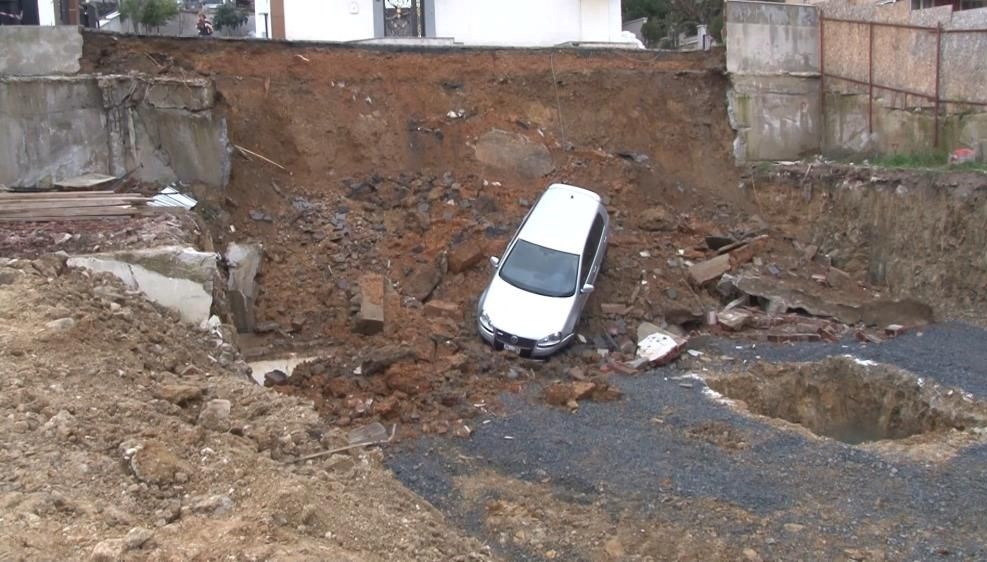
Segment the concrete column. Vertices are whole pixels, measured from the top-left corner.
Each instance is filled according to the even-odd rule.
[[[381,38],[385,36],[384,15],[384,7],[383,0],[374,0],[373,3],[374,27],[374,38]]]

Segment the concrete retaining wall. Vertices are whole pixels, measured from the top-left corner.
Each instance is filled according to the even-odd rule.
[[[821,118],[819,70],[818,12],[810,6],[757,2],[730,1],[727,5],[726,43],[727,49],[727,68],[731,75],[732,88],[728,93],[728,109],[732,127],[738,132],[734,144],[734,156],[738,162],[766,160],[791,160],[817,153],[821,146]]]
[[[79,71],[83,47],[83,41],[79,28],[72,26],[0,26],[0,75],[25,76],[36,76],[58,74],[72,74]]]
[[[137,75],[113,76],[78,75],[74,76],[0,78],[0,104],[4,117],[0,122],[0,146],[8,147],[0,153],[0,184],[12,186],[32,186],[86,173],[96,172],[120,176],[133,172],[142,181],[166,183],[176,180],[225,187],[230,174],[230,154],[225,117],[213,107],[215,95],[211,81],[145,77]]]
[[[737,132],[733,154],[738,161],[790,160],[821,152],[829,155],[840,156],[880,153],[921,153],[935,150],[936,132],[932,101],[876,88],[873,104],[873,131],[869,126],[867,87],[826,77],[825,117],[821,103],[820,56],[825,56],[826,73],[867,81],[870,33],[867,25],[836,22],[824,24],[826,53],[819,53],[820,9],[829,17],[929,25],[941,24],[947,29],[982,27],[987,18],[987,9],[953,13],[946,7],[912,12],[904,2],[886,6],[858,5],[836,0],[817,6],[738,1],[727,2],[727,66],[733,86],[728,95],[731,124]],[[921,30],[874,27],[874,83],[931,94],[936,90],[935,80],[936,34]],[[987,71],[987,57],[969,55],[982,52],[987,44],[987,33],[943,34],[940,85],[942,98],[981,102],[987,100],[983,77]],[[950,150],[963,146],[973,148],[985,159],[983,145],[987,142],[987,113],[973,105],[943,104],[939,130],[939,149]]]

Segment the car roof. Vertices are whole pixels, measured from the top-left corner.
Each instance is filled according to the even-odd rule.
[[[599,195],[583,188],[562,184],[553,184],[545,191],[536,204],[518,237],[523,240],[548,248],[572,254],[581,254],[584,248],[587,236],[601,202]]]

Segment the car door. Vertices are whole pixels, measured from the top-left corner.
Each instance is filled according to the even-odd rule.
[[[592,284],[596,277],[600,266],[599,253],[600,245],[605,229],[605,224],[601,217],[597,215],[589,232],[587,238],[581,258],[579,280],[575,302],[566,327],[570,330],[574,330],[584,307],[590,295],[582,292],[582,288],[588,283]]]
[[[599,212],[593,225],[599,224],[601,234],[595,250],[594,263],[591,268],[589,277],[587,283],[595,285],[605,257],[608,240],[609,230],[609,222],[604,210]]]

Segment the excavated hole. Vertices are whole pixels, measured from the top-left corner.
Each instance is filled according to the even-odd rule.
[[[751,412],[800,424],[816,434],[852,444],[892,439],[901,439],[921,434],[955,429],[960,430],[985,425],[987,418],[985,405],[963,397],[961,391],[952,391],[922,381],[911,374],[889,366],[857,361],[851,358],[839,357],[816,363],[794,364],[762,364],[743,374],[707,380],[708,387],[729,398],[744,402]]]

